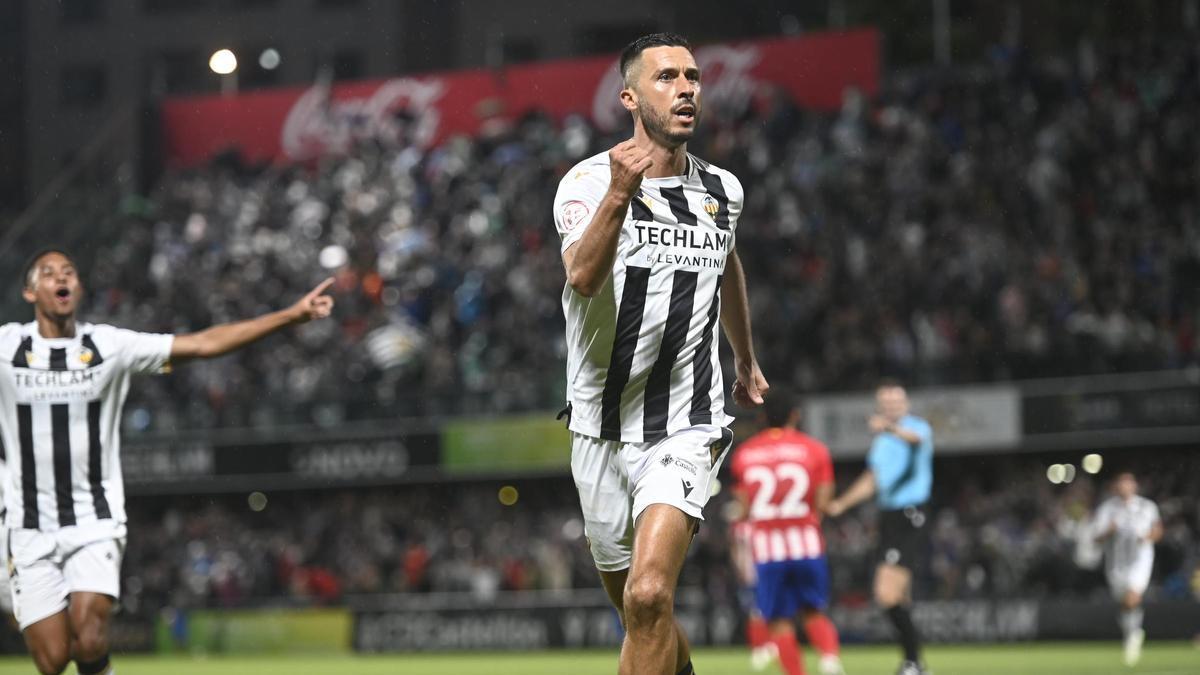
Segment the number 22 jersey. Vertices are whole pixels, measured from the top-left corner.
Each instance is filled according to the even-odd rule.
[[[750,549],[755,563],[762,563],[819,558],[824,555],[825,547],[815,500],[816,488],[833,482],[832,462],[827,447],[816,439],[793,429],[772,428],[763,431],[748,439],[737,448],[731,460],[731,471],[736,484],[734,489],[745,496],[748,504],[747,521],[750,527]]]

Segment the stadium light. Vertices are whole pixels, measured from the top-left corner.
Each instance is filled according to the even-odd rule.
[[[229,75],[235,72],[237,68],[237,59],[235,54],[229,49],[220,49],[212,54],[209,61],[209,67],[215,73],[222,76]]]
[[[258,62],[261,68],[265,70],[273,70],[279,66],[281,62],[281,55],[275,48],[267,48],[261,52]]]
[[[1101,455],[1097,453],[1092,453],[1085,456],[1082,460],[1081,465],[1084,471],[1090,474],[1098,474],[1103,465],[1103,460]]]
[[[1063,482],[1065,477],[1065,470],[1063,464],[1054,464],[1047,468],[1047,479],[1053,484],[1059,484]]]

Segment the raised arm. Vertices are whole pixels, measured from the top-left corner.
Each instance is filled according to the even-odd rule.
[[[735,249],[727,257],[725,273],[722,282],[721,322],[725,334],[734,352],[736,380],[733,390],[733,399],[738,405],[747,408],[761,405],[769,387],[757,363],[753,347],[749,306],[744,273],[738,254]]]
[[[212,358],[234,351],[288,326],[328,317],[334,304],[332,297],[323,294],[333,282],[334,278],[328,278],[292,306],[288,308],[247,320],[218,325],[199,332],[178,336],[174,339],[171,351],[171,359],[175,362],[197,358]]]
[[[569,285],[580,295],[591,298],[602,288],[612,272],[621,230],[631,200],[638,191],[644,174],[653,163],[649,153],[637,147],[632,139],[619,144],[609,151],[611,178],[608,188],[580,239],[564,251],[563,260]]]

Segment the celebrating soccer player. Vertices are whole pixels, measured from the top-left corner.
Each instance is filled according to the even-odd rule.
[[[926,515],[923,508],[931,494],[933,444],[931,427],[927,421],[910,413],[907,393],[900,383],[888,380],[880,383],[876,391],[877,413],[870,417],[868,424],[874,437],[868,457],[868,467],[843,495],[831,501],[825,511],[835,517],[875,495],[880,510],[879,531],[879,553],[874,582],[875,601],[893,624],[905,656],[896,675],[924,675],[927,671],[921,662],[919,636],[911,615],[913,570],[918,569],[927,545]]]
[[[1118,474],[1113,484],[1114,495],[1102,503],[1096,514],[1093,527],[1097,533],[1097,540],[1105,546],[1106,577],[1113,596],[1121,605],[1120,624],[1124,638],[1124,662],[1131,667],[1139,662],[1144,639],[1142,597],[1149,583],[1153,567],[1155,543],[1162,537],[1163,529],[1158,508],[1153,501],[1138,495],[1138,482],[1132,472],[1125,471]]]
[[[567,387],[572,437],[572,471],[579,493],[588,540],[604,586],[627,628],[618,671],[624,675],[687,675],[693,672],[688,642],[673,617],[675,587],[689,545],[710,495],[711,483],[730,444],[716,334],[718,318],[733,349],[737,381],[732,390],[736,403],[747,407],[760,404],[768,387],[754,356],[744,276],[733,242],[744,200],[742,186],[732,174],[688,154],[686,147],[702,114],[701,73],[685,38],[664,33],[639,37],[624,50],[619,61],[624,83],[619,99],[634,119],[634,138],[577,165],[560,182],[553,209],[568,281],[562,294],[568,352]]]
[[[820,522],[821,513],[833,495],[833,467],[826,445],[796,429],[800,412],[783,392],[775,391],[765,405],[762,416],[767,428],[741,444],[731,458],[731,472],[736,482],[735,489],[751,527],[749,547],[753,557],[757,581],[755,597],[758,610],[769,623],[770,639],[776,648],[781,668],[788,675],[803,675],[804,670],[793,622],[801,617],[810,642],[820,653],[819,667],[821,675],[840,675],[844,672],[839,657],[839,639],[835,626],[824,613],[829,599],[829,574]]]
[[[56,249],[35,254],[25,270],[23,296],[34,308],[34,322],[0,325],[0,431],[10,467],[4,492],[10,541],[14,613],[39,673],[58,674],[74,659],[81,675],[110,674],[109,623],[119,592],[119,572],[126,536],[123,481],[119,456],[119,425],[132,374],[164,372],[168,366],[188,359],[215,357],[232,351],[288,326],[329,316],[334,301],[323,293],[333,281],[329,278],[290,308],[240,322],[222,325],[189,335],[149,334],[80,322],[75,317],[83,295],[83,287],[71,257]]]

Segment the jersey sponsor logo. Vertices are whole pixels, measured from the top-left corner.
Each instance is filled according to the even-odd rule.
[[[13,369],[13,377],[19,401],[27,403],[50,402],[65,402],[91,400],[98,397],[103,385],[103,368],[94,368],[83,370],[57,370],[59,371],[24,369]]]
[[[562,208],[562,221],[565,229],[569,232],[590,221],[591,213],[591,208],[585,203],[581,201],[573,200],[565,203]]]

